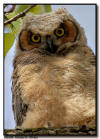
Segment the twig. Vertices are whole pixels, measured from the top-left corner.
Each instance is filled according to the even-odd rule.
[[[11,22],[15,21],[20,18],[25,16],[28,11],[32,8],[36,6],[37,5],[31,5],[29,8],[25,9],[25,10],[14,17],[4,22],[4,25],[10,24]]]
[[[15,8],[16,5],[12,5],[12,6],[8,11],[4,11],[4,14],[13,12]]]

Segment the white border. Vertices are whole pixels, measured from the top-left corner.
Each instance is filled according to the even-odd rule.
[[[55,1],[57,0],[33,0],[35,1],[31,0],[26,1],[22,0],[24,1],[16,0],[12,1],[14,0],[2,0],[3,3],[24,3],[22,4],[27,3],[68,3],[66,4],[70,3],[69,4],[73,3],[77,4],[78,3],[98,3],[99,5],[99,0],[87,0],[89,1],[85,0],[80,0],[82,1],[78,0],[70,0],[72,1],[68,0],[67,1],[65,0],[62,1],[60,0]]]
[[[100,1],[100,0],[76,0],[78,1],[72,0],[62,0],[64,1],[59,0],[55,1],[57,0],[34,0],[35,1],[31,0],[25,1],[24,0],[21,2],[19,1],[21,0],[1,0],[0,3],[0,65],[1,63],[0,70],[0,139],[1,139],[5,138],[3,136],[3,4],[6,3],[20,3],[20,4],[23,3],[23,4],[26,3],[50,3],[48,4],[53,3],[62,4],[62,2],[68,4],[74,4],[72,3],[76,4],[78,3],[82,4],[86,3],[84,4],[94,3],[98,5],[98,6],[99,7]],[[99,53],[100,55],[99,42],[99,36],[98,38],[98,52],[99,50],[98,55],[98,71],[99,73],[100,65],[100,60]],[[100,105],[99,100],[100,100],[99,89],[100,84],[98,84],[98,98],[99,96],[98,102],[98,119],[99,117],[100,113],[99,108],[99,103]],[[98,132],[98,136],[100,132],[99,125],[100,123],[99,118],[98,120],[98,130],[99,128]],[[98,8],[98,14],[99,16],[99,8]],[[98,26],[100,22],[98,20]],[[98,33],[99,35],[100,27],[99,29]],[[98,16],[99,19],[100,21],[100,19]],[[100,74],[99,76],[98,79],[100,76]]]

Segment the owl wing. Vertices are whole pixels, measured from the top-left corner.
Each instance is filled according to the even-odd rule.
[[[25,116],[28,109],[28,105],[24,103],[22,98],[21,95],[20,86],[17,82],[17,78],[15,72],[13,74],[12,89],[12,94],[13,92],[12,97],[12,105],[14,114],[14,118],[16,122],[16,126],[21,126],[21,125],[23,122],[23,120]]]

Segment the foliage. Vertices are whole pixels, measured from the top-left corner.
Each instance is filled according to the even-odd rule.
[[[20,29],[21,24],[23,17],[20,18],[15,21],[11,22],[11,23],[6,25],[5,27],[4,25],[4,56],[5,56],[13,44],[15,39],[17,36]],[[31,5],[16,5],[16,6],[13,12],[4,14],[4,22],[9,20],[10,19],[14,17],[18,14],[22,12]],[[30,9],[29,12],[33,13],[34,14],[41,14],[46,12],[50,12],[51,10],[51,6],[49,5],[36,5],[36,6]]]

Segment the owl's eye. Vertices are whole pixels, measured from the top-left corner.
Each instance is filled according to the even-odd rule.
[[[64,35],[64,29],[62,28],[57,28],[55,31],[56,36],[61,37]]]
[[[33,34],[31,37],[31,40],[35,43],[36,43],[40,42],[41,38],[40,35],[36,34],[38,35]]]

